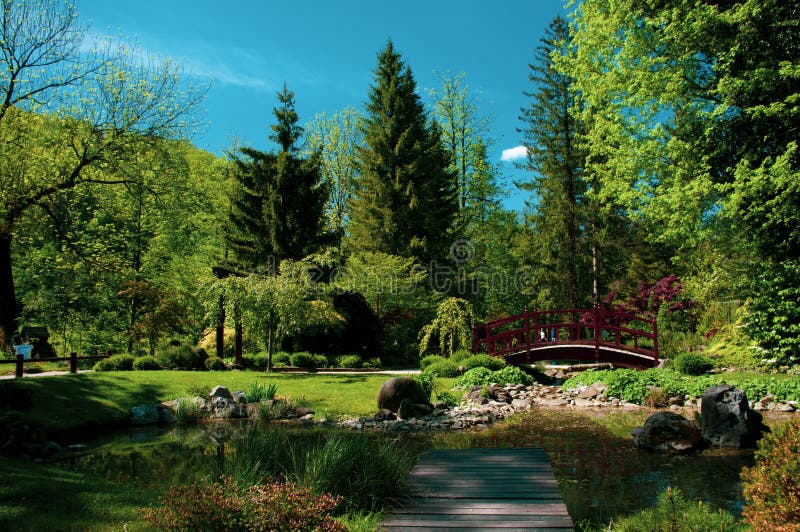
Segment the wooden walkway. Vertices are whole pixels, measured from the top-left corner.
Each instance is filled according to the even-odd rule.
[[[411,472],[407,480],[409,498],[404,506],[395,510],[382,525],[382,530],[482,530],[487,529],[557,531],[572,530],[573,526],[545,452],[539,448],[436,450],[425,454]]]

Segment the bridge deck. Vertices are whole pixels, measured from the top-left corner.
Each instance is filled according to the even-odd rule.
[[[550,530],[557,531],[572,530],[573,526],[546,455],[541,448],[438,450],[426,453],[410,473],[407,482],[409,497],[404,506],[395,510],[383,524],[382,530],[436,529],[482,530],[493,528],[509,530]]]

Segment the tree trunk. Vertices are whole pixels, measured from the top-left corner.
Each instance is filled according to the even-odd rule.
[[[234,306],[234,317],[235,339],[235,363],[240,366],[243,366],[243,333],[239,303],[237,302]]]
[[[10,226],[7,222],[0,226],[0,334],[0,351],[4,343],[9,344],[13,341],[13,337],[17,330],[18,326],[19,311],[16,298],[12,267],[11,245],[12,237]]]
[[[218,358],[224,358],[224,338],[225,316],[224,295],[220,294],[218,301],[218,306],[216,330],[216,353]]]

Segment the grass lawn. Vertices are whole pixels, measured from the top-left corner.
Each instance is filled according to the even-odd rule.
[[[52,433],[76,428],[125,422],[131,407],[139,404],[160,402],[208,392],[214,385],[223,385],[232,390],[245,390],[254,382],[276,383],[278,390],[277,395],[294,400],[303,399],[315,409],[317,417],[326,416],[331,419],[347,416],[365,416],[377,411],[376,397],[381,386],[391,375],[357,375],[283,374],[246,371],[213,372],[193,371],[134,371],[118,372],[86,373],[5,381],[31,390],[33,405],[24,412],[27,419],[47,433]],[[449,387],[453,379],[440,379],[440,386]]]

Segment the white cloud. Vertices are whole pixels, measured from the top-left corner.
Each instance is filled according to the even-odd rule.
[[[512,161],[526,158],[528,154],[526,146],[521,145],[513,148],[507,149],[502,150],[501,161]]]

